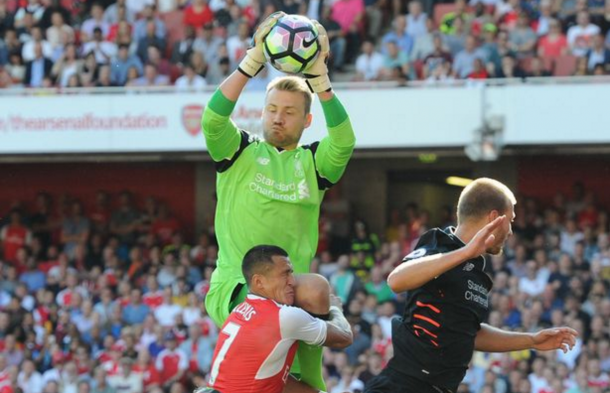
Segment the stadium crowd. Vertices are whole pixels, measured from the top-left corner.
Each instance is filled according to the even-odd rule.
[[[552,75],[602,75],[607,73],[610,62],[610,3],[603,0],[470,0],[456,0],[455,4],[435,4],[436,0],[336,0],[332,1],[312,0],[103,0],[99,2],[87,2],[83,0],[0,0],[0,88],[43,87],[175,86],[181,90],[219,84],[237,65],[248,47],[257,22],[276,10],[302,14],[321,21],[330,35],[332,69],[341,80],[425,80],[444,83],[459,79],[542,77]],[[276,72],[267,70],[258,76],[253,88],[262,88]]]
[[[185,392],[205,383],[218,330],[206,314],[203,302],[218,253],[212,225],[193,242],[182,236],[187,232],[164,202],[126,192],[115,195],[100,191],[94,200],[85,201],[42,194],[1,207],[0,238],[2,253],[0,276],[0,393]],[[550,205],[540,205],[534,198],[519,198],[513,232],[503,255],[488,259],[488,271],[495,279],[489,323],[494,326],[532,332],[547,326],[571,326],[581,333],[575,349],[567,353],[526,351],[498,354],[476,353],[459,393],[602,393],[610,391],[610,244],[608,212],[596,204],[595,196],[578,183],[570,197],[558,193]],[[429,227],[429,213],[414,204],[392,211],[387,230],[380,236],[369,232],[365,223],[357,219],[347,200],[332,196],[323,205],[319,253],[311,268],[328,278],[335,293],[341,298],[354,333],[354,343],[344,351],[325,351],[324,368],[329,393],[359,392],[367,380],[378,373],[392,355],[391,319],[402,312],[406,294],[393,295],[384,278],[414,247],[420,234]],[[452,208],[446,207],[442,226],[453,224]]]

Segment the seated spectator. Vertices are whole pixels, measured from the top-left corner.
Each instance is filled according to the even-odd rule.
[[[135,23],[136,15],[131,8],[127,8],[127,0],[117,0],[116,2],[108,6],[104,12],[104,20],[109,27],[116,24],[122,19],[119,17],[121,12],[125,13],[124,14],[124,19],[131,24]],[[121,8],[124,11],[120,11]]]
[[[511,45],[518,58],[533,57],[537,39],[536,34],[529,25],[529,16],[523,11],[519,16],[515,28],[509,32],[509,42]]]
[[[572,54],[575,56],[581,57],[585,56],[592,45],[593,37],[601,33],[600,27],[590,22],[589,12],[583,11],[578,13],[578,17],[577,20],[578,24],[569,28],[567,34],[567,41]]]
[[[482,59],[480,58],[475,58],[474,60],[472,72],[465,78],[468,79],[486,79],[488,78],[488,74],[484,63]]]
[[[427,56],[434,51],[434,35],[440,35],[440,33],[434,29],[434,23],[432,19],[428,18],[426,21],[426,33],[418,36],[414,38],[414,42],[412,50],[410,56],[413,61],[422,60]]]
[[[331,18],[339,24],[346,40],[346,53],[345,57],[347,63],[352,63],[361,45],[361,38],[365,13],[365,5],[363,0],[337,0],[331,4]]]
[[[123,357],[119,363],[119,371],[117,374],[113,375],[108,378],[108,384],[120,392],[143,392],[143,379],[142,374],[133,372],[133,365],[134,361],[127,357]]]
[[[97,27],[93,30],[93,35],[91,40],[83,45],[82,51],[84,53],[95,52],[96,61],[100,64],[109,64],[111,60],[117,53],[117,48],[116,44],[104,40],[104,36],[101,28]]]
[[[341,27],[337,22],[330,18],[330,7],[323,7],[320,22],[327,32],[330,46],[330,57],[329,61],[332,69],[336,70],[340,72],[343,71],[343,66],[345,58],[346,44],[345,34],[341,29]]]
[[[191,4],[185,8],[184,13],[184,24],[192,26],[195,28],[199,28],[204,26],[207,24],[211,24],[214,20],[214,15],[208,4],[207,0],[193,0]]]
[[[228,38],[226,44],[229,57],[233,67],[237,68],[239,62],[244,56],[247,49],[249,48],[251,40],[250,33],[250,29],[249,25],[247,21],[244,20],[240,22],[237,34]]]
[[[232,71],[229,58],[225,56],[218,59],[214,62],[210,63],[208,71],[207,63],[204,63],[207,71],[206,75],[206,79],[210,85],[217,85],[221,83]],[[197,71],[197,66],[192,62],[195,71],[199,76],[201,73]],[[194,55],[202,55],[195,52],[192,57],[197,57]]]
[[[127,81],[128,73],[129,69],[135,69],[136,77],[143,74],[143,67],[142,63],[138,57],[134,55],[130,55],[128,46],[124,45],[119,45],[118,54],[111,63],[111,78],[112,83],[118,86],[124,86]]]
[[[127,29],[131,38],[133,28],[132,27],[133,23],[127,19],[127,9],[124,5],[117,8],[117,22],[110,24],[108,35],[106,36],[106,40],[112,42],[116,42],[118,36],[120,31]]]
[[[521,78],[525,77],[525,74],[518,65],[515,58],[507,55],[502,58],[502,67],[495,76],[497,78]]]
[[[473,35],[467,37],[464,50],[460,51],[455,57],[453,64],[453,70],[456,76],[457,77],[463,79],[473,72],[475,59],[485,60],[485,56],[483,52],[477,48],[477,40]]]
[[[17,84],[21,84],[25,77],[26,72],[26,68],[23,62],[23,60],[19,52],[16,52],[9,55],[9,64],[6,65],[5,68],[10,78],[12,83]]]
[[[147,28],[147,23],[154,20],[155,26],[155,32],[158,37],[164,39],[167,34],[167,30],[165,24],[156,14],[156,9],[154,4],[147,4],[142,12],[142,18],[136,21],[134,25],[134,40],[137,42],[146,36]]]
[[[78,58],[75,46],[71,44],[66,47],[64,55],[54,64],[51,73],[52,77],[58,81],[58,85],[62,87],[68,87],[68,81],[72,75],[79,74],[82,72],[83,66],[83,61]]]
[[[203,26],[203,30],[201,36],[201,38],[196,40],[193,46],[194,51],[202,53],[204,58],[207,62],[211,63],[215,62],[218,58],[222,56],[220,53],[220,48],[223,44],[223,39],[215,35],[213,29],[214,29],[213,24],[209,23]],[[228,53],[226,55],[228,58]]]
[[[26,71],[24,81],[24,85],[31,87],[43,87],[43,79],[50,76],[53,65],[51,60],[43,56],[42,44],[38,42],[34,44],[34,59],[26,63]]]
[[[467,27],[461,18],[457,18],[453,23],[452,28],[454,34],[449,34],[443,33],[443,40],[450,52],[454,58],[458,53],[464,49],[466,40],[468,36],[468,31]]]
[[[24,21],[28,16],[32,16],[32,22],[37,23],[42,18],[45,8],[39,0],[28,0],[24,6],[24,2],[20,3],[22,5],[16,12],[14,16],[14,21],[15,27],[21,27]]]
[[[207,82],[205,78],[197,74],[193,68],[192,64],[187,63],[183,70],[184,74],[176,80],[175,85],[177,89],[183,91],[194,90],[198,90],[202,89],[207,86]]]
[[[597,76],[602,76],[607,75],[606,67],[604,65],[600,64],[596,64],[592,72],[592,75]]]
[[[195,28],[190,25],[185,25],[184,30],[184,38],[181,40],[175,42],[172,49],[171,62],[180,66],[188,63],[191,55],[194,49],[194,45],[197,38]]]
[[[372,41],[370,40],[365,40],[362,44],[362,52],[356,60],[355,69],[356,67],[356,80],[363,81],[372,81],[379,80],[382,72],[384,61],[383,55],[376,51]]]
[[[68,36],[67,41],[72,43],[74,39],[74,29],[65,23],[61,12],[57,11],[52,14],[51,22],[52,20],[52,25],[46,31],[46,36],[48,41],[53,48],[62,45],[63,41],[63,35],[65,34]]]
[[[448,35],[454,35],[460,32],[456,28],[456,20],[459,19],[462,23],[459,25],[466,26],[465,32],[469,30],[469,25],[474,16],[467,11],[467,4],[465,0],[457,0],[455,3],[455,11],[445,14],[442,19],[440,24],[439,29],[443,34]]]
[[[519,15],[524,11],[519,0],[505,0],[499,2],[496,7],[496,19],[498,22],[498,27],[502,30],[506,31],[510,31],[515,28],[518,20]]]
[[[96,29],[100,29],[103,37],[105,37],[108,35],[110,26],[104,19],[104,8],[102,4],[96,2],[91,5],[90,14],[90,18],[84,21],[81,27],[81,40],[84,42],[90,41],[93,37],[94,33]]]
[[[414,39],[416,39],[419,37],[428,33],[428,16],[423,10],[421,1],[417,0],[413,0],[408,3],[408,12],[406,18],[406,33]]]
[[[395,18],[392,24],[392,30],[384,35],[381,41],[382,46],[383,44],[382,52],[385,53],[386,51],[386,43],[390,41],[396,42],[401,51],[407,54],[410,54],[412,50],[414,42],[413,37],[406,33],[407,25],[407,17],[400,15]]]
[[[409,55],[400,50],[396,42],[394,41],[388,41],[386,44],[386,52],[383,56],[383,66],[381,72],[381,77],[388,80],[392,79],[395,67],[401,70],[402,75],[409,75],[411,70],[409,60]]]
[[[531,77],[546,77],[551,76],[551,72],[545,68],[545,64],[543,60],[539,57],[533,57],[530,62],[530,69],[526,76]]]
[[[606,46],[605,48],[604,37],[601,33],[593,37],[592,48],[588,51],[587,55],[588,63],[588,68],[592,71],[596,66],[601,64],[604,68],[610,65],[610,50]]]
[[[31,31],[31,39],[24,43],[22,49],[22,58],[27,62],[32,60],[35,58],[34,47],[37,43],[41,44],[43,53],[45,58],[51,58],[53,54],[53,47],[48,41],[44,39],[42,30],[38,27],[33,27]]]
[[[166,42],[165,38],[160,38],[156,33],[156,24],[154,20],[151,20],[146,23],[146,36],[140,39],[137,44],[137,54],[140,58],[143,63],[149,62],[148,55],[148,49],[151,45],[157,48],[161,51],[164,51],[166,47]]]
[[[554,16],[552,0],[542,0],[540,3],[540,15],[537,20],[536,33],[538,37],[542,37],[548,34],[550,30],[550,25],[553,20],[555,20]]]
[[[538,56],[545,58],[554,58],[568,54],[568,45],[566,36],[562,33],[561,24],[556,18],[549,21],[549,31],[545,36],[541,37],[538,43]]]
[[[171,71],[171,63],[167,59],[163,58],[160,50],[157,46],[150,45],[147,49],[147,62],[155,66],[159,74],[166,75],[170,75]]]
[[[450,53],[446,51],[442,40],[442,36],[438,33],[434,35],[433,43],[434,45],[434,51],[424,58],[423,73],[423,78],[428,78],[434,71],[434,70],[445,62],[451,63],[452,57]]]

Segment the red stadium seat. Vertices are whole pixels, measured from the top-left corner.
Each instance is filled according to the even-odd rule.
[[[554,76],[569,76],[573,74],[576,68],[577,57],[569,55],[560,56],[560,57],[556,58],[555,63],[554,72]]]

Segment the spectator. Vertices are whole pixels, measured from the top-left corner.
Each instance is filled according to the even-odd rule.
[[[201,327],[199,324],[194,324],[189,327],[188,339],[181,344],[179,349],[181,350],[189,361],[188,371],[192,374],[200,372],[204,373],[208,373],[210,369],[215,343],[207,337],[202,336]]]
[[[70,217],[64,219],[62,225],[61,240],[64,245],[64,253],[71,259],[74,255],[74,251],[77,245],[85,246],[88,240],[90,232],[90,222],[84,215],[82,203],[76,201],[72,203]]]
[[[233,67],[236,68],[239,62],[244,56],[247,49],[249,48],[251,39],[250,34],[250,28],[248,22],[244,20],[240,22],[237,34],[228,38],[226,44],[229,58]]]
[[[167,33],[166,27],[164,22],[156,15],[156,9],[154,4],[147,4],[144,8],[142,12],[142,17],[135,22],[134,29],[134,39],[137,43],[142,38],[146,37],[147,33],[147,25],[150,21],[155,23],[155,32],[157,37],[163,39],[166,37]],[[129,9],[129,4],[127,8]]]
[[[155,365],[158,371],[159,371],[161,384],[164,389],[168,389],[173,383],[182,379],[188,368],[188,360],[185,354],[181,350],[177,349],[177,344],[176,337],[173,332],[169,332],[164,335],[164,342],[166,347],[157,356]]]
[[[42,30],[38,27],[33,27],[31,32],[32,34],[30,39],[24,42],[22,49],[22,56],[25,62],[32,61],[36,56],[34,47],[35,48],[36,44],[40,44],[42,47],[42,51],[45,57],[50,58],[53,53],[53,47],[48,41],[44,39]]]
[[[175,42],[172,51],[171,58],[171,62],[178,65],[182,66],[188,63],[191,55],[193,52],[196,40],[196,32],[194,27],[190,25],[185,25],[184,30],[184,39]]]
[[[452,12],[450,12],[444,15],[441,21],[439,29],[443,34],[448,35],[455,35],[461,33],[456,26],[462,26],[459,28],[467,27],[472,19],[472,15],[467,12],[467,5],[465,0],[456,0],[455,5],[456,9]],[[456,20],[460,19],[460,22],[456,24]],[[464,31],[468,31],[468,28],[465,28]]]
[[[583,11],[578,13],[577,20],[578,24],[569,28],[567,34],[567,41],[570,49],[573,55],[580,57],[586,56],[592,45],[593,36],[601,34],[600,28],[590,22],[589,12]]]
[[[437,33],[434,37],[433,41],[434,49],[429,55],[424,58],[423,71],[423,77],[426,78],[433,74],[436,68],[441,66],[445,62],[451,63],[452,58],[450,53],[446,51],[442,40],[442,36]]]
[[[502,78],[521,78],[525,77],[525,73],[518,66],[516,61],[514,57],[506,55],[502,59],[502,66],[498,73],[495,77]]]
[[[123,308],[122,315],[123,321],[129,325],[133,325],[142,324],[144,320],[149,313],[150,309],[147,305],[142,303],[142,292],[140,288],[135,288],[131,290],[130,303]]]
[[[22,390],[23,392],[34,393],[41,393],[43,388],[42,377],[40,373],[36,369],[34,362],[30,360],[25,360],[21,366],[22,370],[18,376],[18,385]]]
[[[404,16],[397,16],[394,20],[392,24],[392,30],[384,35],[381,42],[384,46],[383,50],[385,54],[386,49],[385,44],[390,41],[395,41],[403,53],[410,54],[412,50],[414,42],[412,37],[407,33],[407,18]]]
[[[610,49],[605,47],[604,38],[603,34],[598,34],[593,37],[592,44],[592,48],[587,52],[588,66],[589,70],[593,70],[597,65],[601,65],[605,69],[610,63]]]
[[[366,39],[362,44],[362,52],[356,60],[356,80],[365,81],[370,81],[379,80],[383,67],[383,62],[384,60],[383,55],[376,51],[372,41]]]
[[[331,8],[326,6],[322,8],[322,13],[320,22],[327,32],[330,46],[330,62],[334,70],[341,72],[343,71],[343,66],[345,58],[346,44],[345,34],[342,30],[340,25],[330,17]]]
[[[208,4],[207,0],[195,0],[188,6],[187,6],[184,12],[184,24],[192,26],[194,28],[199,28],[208,24],[212,23],[214,19],[214,15]]]
[[[484,60],[485,56],[481,50],[477,48],[477,43],[475,37],[471,35],[467,37],[465,46],[464,50],[460,51],[455,57],[453,64],[453,70],[455,74],[458,78],[465,78],[474,71],[474,62],[476,58]]]
[[[440,33],[434,29],[434,22],[429,17],[426,21],[426,32],[414,38],[414,42],[412,50],[410,54],[412,60],[423,60],[427,56],[434,51],[434,35],[440,35]]]
[[[409,76],[411,68],[410,69],[409,57],[407,54],[399,50],[398,44],[394,41],[388,41],[386,44],[386,52],[384,56],[384,61],[382,71],[382,78],[385,79],[391,80],[393,73],[394,69],[399,68],[401,75]]]
[[[122,244],[131,244],[135,239],[135,235],[136,225],[139,217],[138,213],[132,205],[132,195],[127,191],[123,191],[119,196],[119,209],[113,212],[110,222],[110,233],[118,236]],[[119,58],[124,64],[129,62],[127,56],[123,57],[120,53]],[[128,65],[131,67],[138,67],[138,63],[133,61]],[[127,52],[123,52],[123,56],[127,54]],[[123,48],[124,51],[127,48]]]
[[[10,263],[15,263],[18,250],[23,247],[29,246],[32,240],[32,235],[30,230],[22,223],[22,213],[14,208],[9,214],[9,223],[0,229],[0,241],[2,241],[3,256],[4,260]],[[26,268],[24,266],[17,268]]]
[[[84,44],[82,48],[83,53],[87,53],[94,52],[96,59],[97,63],[102,64],[109,64],[112,58],[116,56],[117,50],[117,45],[111,42],[105,41],[104,40],[102,29],[96,26],[93,31],[92,39]]]
[[[46,36],[48,41],[54,49],[59,46],[63,43],[63,35],[67,35],[67,42],[74,42],[74,29],[64,22],[63,14],[59,11],[57,11],[52,14],[51,21],[52,25],[46,31]]]
[[[339,24],[346,40],[346,62],[351,63],[356,56],[357,51],[360,46],[360,37],[362,33],[363,24],[365,13],[365,5],[363,0],[337,0],[331,4],[331,18]]]
[[[428,33],[428,29],[427,25],[428,20],[428,16],[423,10],[422,4],[419,0],[415,0],[408,3],[408,13],[406,17],[406,33],[415,40],[419,37]]]
[[[551,72],[545,68],[545,64],[543,60],[539,57],[535,57],[531,59],[529,67],[530,69],[527,75],[529,77],[546,77],[551,76]]]
[[[538,43],[538,56],[545,58],[554,58],[568,54],[568,45],[566,36],[562,32],[560,22],[555,19],[549,20],[549,32],[545,36],[541,37]]]
[[[148,57],[148,49],[151,45],[155,47],[160,51],[164,51],[166,47],[166,42],[163,37],[159,37],[156,33],[156,24],[154,20],[149,20],[146,24],[146,35],[142,38],[139,39],[137,46],[137,53],[143,63],[145,63],[149,60]]]
[[[87,42],[92,39],[96,29],[99,29],[102,35],[102,37],[106,37],[108,35],[110,26],[104,19],[104,8],[102,4],[96,2],[91,5],[90,14],[90,18],[84,21],[81,27],[81,38],[83,42]]]
[[[486,79],[488,78],[488,74],[484,63],[482,59],[480,58],[475,58],[473,65],[473,69],[471,73],[468,75],[466,79]]]
[[[108,379],[108,384],[114,388],[117,393],[141,393],[143,390],[143,380],[141,374],[133,372],[133,360],[129,358],[125,357],[120,360],[120,370],[119,374],[110,376]]]
[[[62,87],[67,87],[69,78],[74,75],[79,75],[83,69],[83,61],[77,57],[76,47],[72,44],[69,44],[66,48],[63,56],[59,60],[55,62],[51,71],[51,76],[58,81],[58,85]],[[88,219],[81,217],[83,223],[88,223]]]
[[[117,0],[116,2],[108,6],[104,12],[104,22],[109,26],[115,25],[121,20],[119,17],[119,10],[123,9],[125,20],[132,25],[135,21],[135,14],[132,9],[128,8],[126,4],[128,2],[125,0]]]
[[[200,90],[207,86],[208,84],[205,79],[205,78],[200,75],[197,75],[194,70],[192,65],[186,64],[184,67],[184,75],[183,75],[177,79],[175,84],[177,89],[182,91],[195,90]]]
[[[36,23],[42,18],[45,8],[39,0],[28,0],[26,5],[19,8],[15,14],[14,19],[15,27],[20,27],[23,25],[23,21],[27,16],[31,16],[34,23]]]
[[[126,84],[128,86],[140,86],[144,87],[165,86],[169,85],[170,80],[168,75],[163,75],[158,73],[157,67],[150,63],[147,63],[144,68],[144,75]]]
[[[551,0],[542,0],[540,3],[540,15],[537,22],[536,33],[540,38],[548,34],[550,30],[550,26],[551,22],[556,20],[554,17],[553,8],[553,4]]]
[[[202,54],[205,61],[211,64],[211,63],[215,62],[220,55],[220,48],[223,44],[223,40],[219,37],[214,35],[213,29],[213,25],[209,23],[203,26],[203,31],[200,40],[196,40],[195,44],[193,46],[194,51],[198,52]],[[228,57],[228,52],[226,56]]]
[[[509,32],[509,41],[518,58],[524,58],[533,56],[536,45],[537,35],[529,25],[529,16],[523,11],[519,16],[515,28]]]
[[[378,37],[381,31],[384,14],[383,7],[384,9],[385,3],[383,0],[365,0],[365,17],[367,24],[367,28],[366,35],[373,37]],[[313,19],[319,19],[318,17]]]

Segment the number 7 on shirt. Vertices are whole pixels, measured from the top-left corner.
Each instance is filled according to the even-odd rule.
[[[218,375],[220,366],[226,355],[231,345],[234,341],[241,327],[241,326],[232,322],[228,322],[220,332],[229,336],[224,342],[212,366],[209,383],[211,385],[213,385]]]

